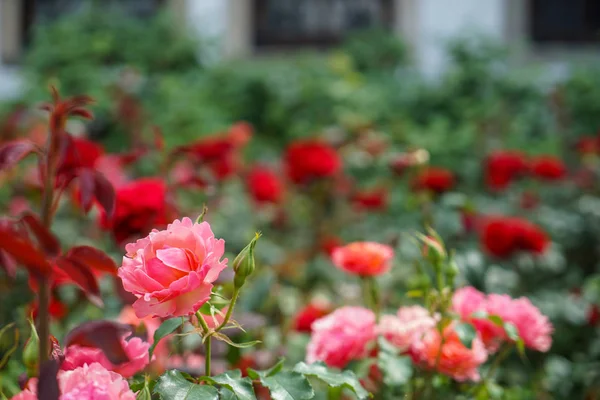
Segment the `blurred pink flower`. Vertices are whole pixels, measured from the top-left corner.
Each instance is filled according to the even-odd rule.
[[[224,240],[215,238],[208,222],[194,223],[188,218],[184,218],[168,225],[167,229],[162,231],[154,230],[146,237],[126,246],[127,255],[123,259],[123,263],[118,273],[122,280],[124,288],[139,298],[133,305],[137,316],[141,318],[150,315],[162,317],[186,316],[195,313],[210,297],[213,284],[223,269],[227,267],[227,259],[220,260],[224,253]]]
[[[481,338],[485,345],[488,352],[493,353],[497,351],[501,342],[505,337],[503,328],[495,324],[487,318],[474,318],[473,314],[479,311],[488,312],[486,295],[472,287],[466,287],[455,290],[452,300],[452,310],[459,314],[462,320],[472,323],[475,328],[479,333]]]
[[[85,365],[90,365],[93,363],[98,363],[108,370],[118,373],[126,378],[130,377],[142,370],[149,364],[149,351],[150,344],[136,337],[126,340],[122,339],[122,345],[130,361],[118,365],[112,364],[100,349],[75,345],[69,346],[65,351],[65,359],[61,366],[61,370],[72,370]]]
[[[458,381],[480,381],[480,376],[478,367],[486,361],[488,356],[483,343],[478,336],[473,340],[471,348],[467,348],[460,340],[452,325],[448,325],[443,331],[444,341],[436,328],[430,329],[421,340],[416,342],[411,348],[411,354],[415,363],[429,369],[434,369],[441,373],[449,376]]]
[[[540,312],[540,310],[531,303],[530,300],[524,297],[513,299],[507,295],[489,294],[487,301],[487,310],[490,315],[498,315],[503,321],[512,323],[517,329],[519,337],[523,339],[525,346],[534,350],[545,352],[550,349],[552,342],[551,335],[553,331],[553,327],[548,318]]]
[[[380,275],[386,272],[391,268],[394,251],[390,246],[374,242],[354,242],[347,245],[335,248],[332,253],[332,261],[336,267],[348,273],[363,276],[373,276]]]
[[[92,399],[105,400],[135,400],[135,394],[130,389],[127,381],[117,373],[106,370],[103,366],[98,363],[82,366],[70,371],[59,371],[58,376],[57,375],[60,394],[59,400],[88,400]],[[37,400],[37,379],[33,378],[29,380],[26,389],[12,398],[12,400]]]
[[[322,361],[333,367],[344,368],[351,360],[358,360],[368,356],[370,342],[374,340],[376,336],[375,316],[373,312],[361,307],[345,306],[316,321],[312,324],[312,336],[307,348],[307,355],[306,359],[309,364],[318,361]]]
[[[408,306],[399,308],[396,316],[392,315],[383,315],[377,329],[378,333],[391,343],[403,351],[408,350],[412,344],[419,340],[425,332],[434,327],[436,323],[435,319],[430,315],[428,310],[420,306]]]

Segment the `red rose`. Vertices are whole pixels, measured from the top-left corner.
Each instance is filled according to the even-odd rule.
[[[310,333],[313,322],[323,317],[331,312],[329,305],[324,303],[312,302],[300,310],[294,319],[293,326],[296,331]]]
[[[576,144],[576,149],[580,154],[585,155],[592,154],[596,154],[600,153],[600,138],[594,137],[581,137]]]
[[[549,240],[546,234],[538,227],[529,221],[515,217],[491,217],[487,221],[483,229],[481,240],[484,248],[492,255],[501,258],[508,258],[518,251],[526,251],[537,254],[542,253],[548,246]]]
[[[449,170],[437,167],[428,167],[423,170],[417,175],[413,181],[413,188],[416,190],[427,190],[435,193],[440,194],[449,190],[454,186],[455,182],[454,174]]]
[[[386,189],[382,188],[375,189],[367,190],[355,193],[352,198],[352,202],[355,207],[360,210],[369,210],[378,211],[385,210],[388,205],[388,194]]]
[[[566,168],[563,162],[559,159],[555,157],[551,156],[540,156],[532,161],[531,168],[534,175],[541,180],[554,181],[562,179],[566,173]]]
[[[261,166],[255,166],[250,172],[247,177],[247,184],[248,192],[257,203],[277,203],[282,199],[283,191],[283,186],[281,181],[275,172],[268,168]]]
[[[110,221],[103,215],[102,225],[106,228],[111,230],[117,243],[122,243],[131,238],[145,235],[153,228],[159,228],[169,222],[167,218],[166,193],[166,184],[160,178],[142,178],[128,183],[118,188],[116,192],[116,205],[114,215]]]
[[[339,156],[335,149],[326,143],[316,140],[306,140],[293,143],[288,147],[285,156],[285,162],[288,175],[294,183],[305,183],[315,178],[323,178],[335,175],[341,168],[341,161]]]
[[[528,168],[527,162],[525,156],[521,153],[517,151],[510,151],[498,151],[491,154],[486,159],[484,168],[485,170],[485,180],[488,187],[492,190],[502,190],[509,186],[513,181],[527,172]]]

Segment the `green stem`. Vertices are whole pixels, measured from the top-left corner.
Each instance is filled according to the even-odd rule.
[[[198,321],[201,326],[203,330],[203,340],[205,340],[204,347],[205,345],[205,376],[211,376],[211,349],[212,341],[211,343],[212,338],[208,335],[210,329],[199,310],[196,314]]]
[[[237,301],[239,295],[240,289],[238,288],[234,288],[234,292],[224,319],[220,325],[214,331],[218,332],[224,328],[226,326],[230,319]]]
[[[378,322],[380,317],[381,311],[381,304],[378,287],[375,278],[371,277],[362,277],[363,294],[365,298],[365,302],[368,308],[372,309],[376,315],[376,319]]]
[[[486,375],[483,380],[483,382],[485,382],[491,379],[502,361],[509,355],[513,348],[511,344],[506,344],[501,350],[490,367]]]

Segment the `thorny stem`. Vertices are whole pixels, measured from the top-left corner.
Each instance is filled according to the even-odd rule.
[[[205,376],[211,376],[211,342],[212,338],[208,334],[210,330],[200,311],[197,311],[196,314],[198,321],[201,326],[203,330],[203,340],[205,337]]]

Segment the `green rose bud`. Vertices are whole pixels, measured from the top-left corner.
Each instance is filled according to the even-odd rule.
[[[254,249],[257,241],[261,236],[258,232],[250,243],[237,255],[233,262],[233,267],[235,274],[234,282],[235,288],[240,288],[244,285],[246,278],[252,274],[255,270],[255,266]]]
[[[27,341],[24,348],[23,353],[23,361],[26,368],[29,376],[34,376],[37,372],[39,361],[39,337],[35,326],[32,320],[28,320],[31,330],[30,338]]]

